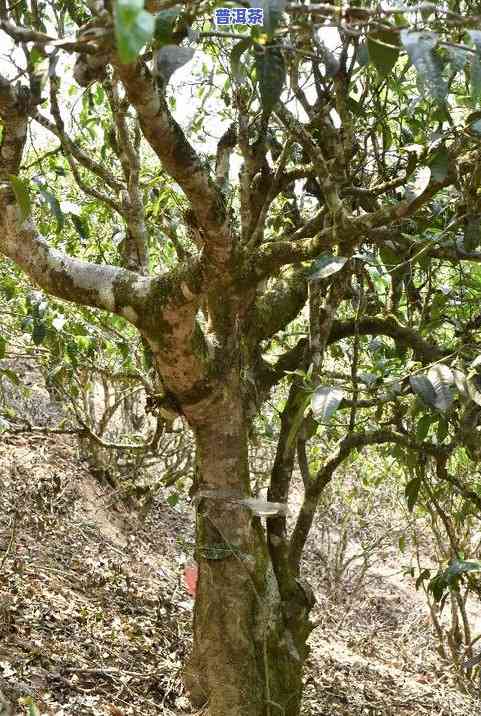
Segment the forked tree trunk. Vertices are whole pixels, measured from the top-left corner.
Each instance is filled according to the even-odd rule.
[[[196,430],[197,447],[196,514],[196,558],[200,567],[194,615],[194,642],[192,658],[185,671],[185,684],[195,705],[207,703],[209,716],[295,716],[299,714],[302,685],[302,669],[306,654],[305,642],[309,633],[308,604],[303,590],[284,589],[277,581],[266,544],[264,529],[259,518],[241,500],[250,497],[248,471],[247,433],[239,387],[234,382],[209,410],[209,415]],[[287,603],[282,601],[281,592],[291,594]]]

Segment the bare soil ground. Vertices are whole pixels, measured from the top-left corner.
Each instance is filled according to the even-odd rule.
[[[30,700],[35,700],[41,714],[60,716],[147,716],[192,713],[182,688],[181,667],[189,651],[192,602],[183,584],[183,566],[190,558],[192,535],[192,511],[187,502],[171,507],[160,494],[146,519],[120,501],[112,487],[99,485],[78,457],[75,440],[69,437],[1,434],[0,441],[0,690],[13,706],[13,714],[27,714]],[[316,555],[319,533],[314,531],[308,548],[307,571],[318,601],[314,616],[319,625],[313,633],[306,677],[305,716],[398,716],[431,714],[469,716],[481,713],[481,701],[456,690],[452,671],[437,655],[423,596],[389,559],[378,561],[356,593],[335,598],[327,591]]]

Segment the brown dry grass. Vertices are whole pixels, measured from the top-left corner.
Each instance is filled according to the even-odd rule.
[[[27,714],[27,700],[34,699],[42,713],[58,716],[116,716],[190,713],[182,688],[181,667],[189,651],[192,603],[182,583],[183,563],[188,560],[193,531],[191,507],[185,501],[172,508],[160,493],[146,520],[124,505],[111,487],[97,484],[78,457],[74,439],[41,435],[0,435],[0,690],[15,705],[14,713]],[[305,716],[383,716],[428,715],[473,716],[480,713],[480,701],[456,691],[452,671],[438,657],[422,595],[415,590],[411,579],[402,576],[393,551],[378,556],[360,585],[349,594],[349,579],[338,594],[326,589],[325,575],[318,558],[323,525],[321,516],[311,536],[305,564],[307,575],[315,589],[318,603],[313,617],[320,623],[313,635],[306,677]]]

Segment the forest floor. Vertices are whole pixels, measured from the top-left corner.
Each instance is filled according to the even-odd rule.
[[[183,571],[191,559],[192,509],[185,500],[172,507],[160,493],[146,517],[124,504],[111,486],[99,484],[79,458],[74,437],[1,433],[0,439],[0,691],[14,706],[13,714],[28,714],[28,704],[34,700],[41,714],[60,716],[102,716],[153,715],[177,716],[192,713],[182,688],[181,668],[189,652],[193,602],[184,586]],[[438,657],[423,593],[415,590],[413,578],[403,575],[393,554],[377,559],[350,594],[334,596],[326,581],[317,550],[324,535],[314,532],[308,547],[307,576],[316,593],[317,604],[313,618],[319,624],[311,636],[311,651],[306,672],[304,716],[402,716],[406,715],[469,716],[481,713],[481,701],[456,689],[454,671]]]

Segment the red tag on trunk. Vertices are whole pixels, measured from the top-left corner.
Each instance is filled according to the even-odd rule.
[[[184,571],[184,579],[185,585],[187,590],[191,596],[195,597],[196,593],[198,577],[198,566],[195,564],[191,565],[185,566]]]

